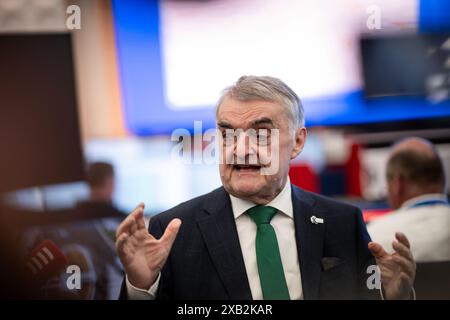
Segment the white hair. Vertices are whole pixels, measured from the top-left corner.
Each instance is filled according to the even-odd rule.
[[[235,84],[225,89],[218,103],[216,111],[216,117],[217,117],[220,106],[225,98],[229,97],[241,101],[260,100],[280,103],[287,111],[292,124],[291,128],[295,131],[299,128],[304,127],[305,123],[304,118],[304,112],[302,104],[298,96],[294,91],[278,78],[267,76],[241,76]]]

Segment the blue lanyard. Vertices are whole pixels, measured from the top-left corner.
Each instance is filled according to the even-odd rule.
[[[412,205],[408,208],[413,208],[417,207],[426,206],[432,205],[441,204],[448,206],[450,206],[449,202],[447,200],[437,199],[435,200],[428,200],[419,202]]]

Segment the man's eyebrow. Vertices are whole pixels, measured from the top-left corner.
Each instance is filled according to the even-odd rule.
[[[219,121],[217,124],[217,126],[222,128],[229,129],[233,129],[233,127],[231,126],[232,125],[224,121]]]
[[[251,127],[253,127],[261,125],[268,124],[273,126],[273,122],[270,118],[264,117],[259,119],[258,119],[252,122]]]
[[[258,119],[251,122],[250,127],[254,127],[262,125],[274,125],[272,120],[270,118],[264,117],[259,119]],[[233,126],[227,122],[225,121],[219,121],[217,124],[218,127],[226,129],[233,129]]]

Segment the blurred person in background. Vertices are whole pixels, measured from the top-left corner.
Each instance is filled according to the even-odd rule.
[[[89,199],[78,203],[77,206],[77,211],[81,218],[91,218],[114,217],[123,218],[124,214],[113,205],[113,197],[115,186],[115,177],[114,168],[110,163],[104,162],[95,162],[90,164],[87,170],[86,177],[86,181],[89,187]]]
[[[450,208],[448,200],[445,194],[446,182],[443,165],[435,147],[429,141],[419,138],[407,138],[395,144],[392,148],[386,170],[386,175],[388,187],[388,200],[395,211],[372,222],[368,225],[368,231],[373,240],[387,248],[391,248],[392,236],[398,231],[403,232],[410,239],[412,253],[416,261],[420,262],[443,261],[450,260]]]
[[[81,290],[69,290],[62,284],[66,284],[67,272],[62,272],[57,279],[53,279],[45,286],[43,291],[46,298],[53,299],[111,299],[118,294],[122,277],[122,269],[114,249],[115,231],[118,225],[126,215],[113,205],[113,197],[115,186],[115,179],[114,168],[110,163],[102,162],[94,162],[89,165],[86,172],[86,179],[89,189],[89,198],[77,204],[76,208],[64,210],[64,214],[52,213],[54,222],[40,228],[38,236],[33,242],[38,243],[44,239],[49,239],[58,244],[66,257],[69,265],[78,265],[81,272]]]
[[[103,162],[96,162],[89,165],[87,172],[87,179],[86,179],[90,189],[90,201],[93,202],[112,203],[112,201],[115,185],[115,181],[114,170],[113,166],[109,163]]]

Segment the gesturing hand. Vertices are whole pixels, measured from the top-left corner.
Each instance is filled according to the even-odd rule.
[[[144,204],[140,203],[136,208],[118,227],[116,233],[116,249],[123,265],[129,281],[133,286],[143,289],[148,289],[153,285],[157,278],[159,273],[166,261],[181,224],[181,219],[174,219],[170,222],[161,238],[159,239],[154,238],[146,229],[143,217]]]
[[[397,232],[395,236],[397,240],[393,242],[393,249],[396,251],[392,254],[387,253],[381,245],[371,241],[368,246],[369,249],[375,258],[376,262],[380,269],[381,275],[381,280],[387,299],[410,299],[416,272],[416,266],[410,248],[409,242],[406,236],[402,233]]]

